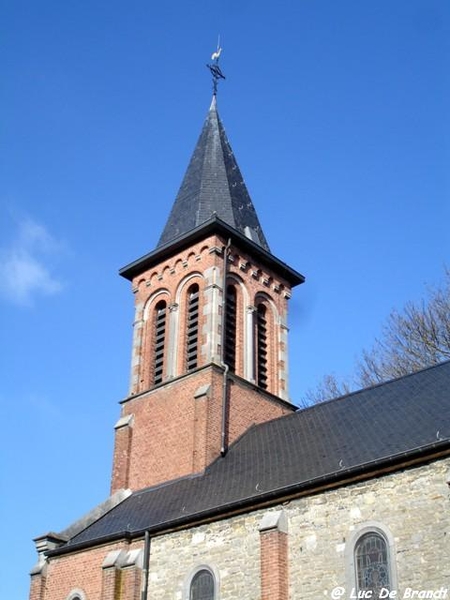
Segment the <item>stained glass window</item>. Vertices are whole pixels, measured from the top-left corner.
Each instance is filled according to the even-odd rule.
[[[372,591],[374,595],[375,599],[382,588],[390,589],[391,583],[388,552],[387,544],[385,540],[382,536],[375,532],[371,532],[362,536],[358,541],[355,547],[355,553],[356,575],[358,591]]]

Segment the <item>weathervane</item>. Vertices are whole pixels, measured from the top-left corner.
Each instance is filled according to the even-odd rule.
[[[214,62],[211,64],[206,64],[207,67],[211,72],[213,80],[213,95],[215,96],[217,95],[218,81],[225,78],[219,66],[219,60],[222,50],[220,46],[220,35],[218,38],[217,48],[216,51],[212,54],[211,59]]]

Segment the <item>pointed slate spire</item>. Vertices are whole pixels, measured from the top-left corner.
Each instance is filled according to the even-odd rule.
[[[158,247],[168,244],[191,231],[212,218],[217,217],[262,247],[266,251],[270,251],[255,210],[217,111],[216,97],[214,94],[209,112],[164,230],[158,243]]]

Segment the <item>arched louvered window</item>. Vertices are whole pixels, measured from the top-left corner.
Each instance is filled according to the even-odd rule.
[[[355,554],[354,558],[356,573],[356,580],[358,591],[371,591],[373,599],[377,598],[382,588],[390,589],[391,585],[391,577],[389,559],[389,553],[387,543],[383,536],[373,530],[361,536],[358,540],[355,546]]]
[[[154,352],[153,375],[153,382],[155,385],[162,382],[164,373],[164,362],[166,338],[167,305],[163,299],[162,300],[156,304],[154,311]]]
[[[237,295],[235,286],[231,284],[227,286],[226,293],[225,331],[225,338],[224,342],[225,346],[224,358],[225,364],[229,366],[230,371],[234,372],[236,368],[236,336],[237,314]]]
[[[195,369],[198,365],[199,326],[199,287],[197,284],[193,284],[188,290],[187,295],[187,317],[186,340],[186,367],[187,371]]]
[[[214,578],[211,572],[206,569],[202,569],[195,574],[191,582],[189,600],[214,600],[215,586]]]
[[[256,315],[256,381],[257,385],[264,389],[268,389],[268,342],[267,319],[267,307],[261,303],[257,306]]]

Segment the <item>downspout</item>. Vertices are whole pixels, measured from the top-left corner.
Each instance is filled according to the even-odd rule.
[[[229,367],[225,362],[226,322],[226,294],[228,267],[228,253],[231,246],[231,238],[229,238],[227,244],[223,250],[223,259],[224,263],[223,268],[222,297],[222,311],[221,328],[222,332],[221,347],[221,365],[223,369],[222,402],[221,444],[220,452],[221,456],[225,456],[227,449],[226,433],[228,405],[228,377]]]
[[[143,588],[141,594],[141,600],[147,600],[148,592],[149,570],[150,551],[151,541],[150,534],[148,530],[145,531],[144,546],[143,569]]]

